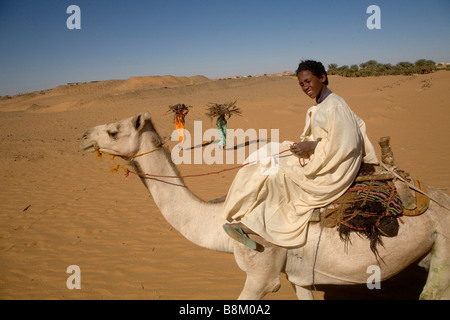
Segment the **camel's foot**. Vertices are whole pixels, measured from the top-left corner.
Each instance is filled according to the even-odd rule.
[[[221,203],[225,202],[227,195],[227,194],[223,196],[209,201],[211,203]]]

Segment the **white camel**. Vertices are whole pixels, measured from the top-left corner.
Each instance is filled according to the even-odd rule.
[[[239,267],[248,274],[239,299],[260,299],[268,293],[277,291],[280,286],[280,274],[285,272],[288,280],[294,285],[298,299],[312,299],[311,284],[365,284],[370,274],[367,267],[374,265],[380,268],[382,281],[395,275],[413,263],[418,261],[429,270],[427,280],[420,297],[422,299],[450,299],[450,212],[432,200],[428,209],[424,214],[414,217],[403,216],[397,237],[383,239],[384,246],[379,248],[379,254],[383,261],[379,263],[374,255],[368,248],[368,240],[355,235],[350,236],[351,244],[347,246],[340,240],[338,233],[335,229],[327,228],[322,229],[319,223],[310,223],[307,241],[304,246],[295,248],[285,248],[276,246],[255,235],[249,235],[264,249],[253,250],[233,240],[224,232],[222,227],[225,222],[222,212],[222,204],[214,204],[203,201],[194,195],[185,185],[182,178],[160,178],[142,177],[142,181],[152,195],[155,202],[166,220],[186,238],[199,246],[222,252],[233,253]],[[171,160],[169,150],[160,147],[164,142],[155,129],[148,112],[114,123],[97,126],[88,130],[81,139],[81,148],[87,151],[96,150],[129,159],[137,172],[166,176],[179,176],[179,172]],[[429,193],[434,199],[448,207],[450,203],[450,197],[443,192],[429,188]]]

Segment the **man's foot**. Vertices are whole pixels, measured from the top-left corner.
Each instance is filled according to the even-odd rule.
[[[219,198],[214,199],[209,201],[209,203],[221,203],[225,202],[227,195],[225,195]]]

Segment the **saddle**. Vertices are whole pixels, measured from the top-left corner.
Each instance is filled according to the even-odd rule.
[[[327,206],[314,211],[311,222],[321,222],[324,227],[337,229],[342,240],[348,242],[353,231],[370,239],[370,248],[378,257],[377,245],[382,244],[382,236],[389,237],[394,237],[398,234],[400,217],[403,215],[408,216],[416,216],[425,212],[428,207],[430,199],[422,193],[414,191],[405,183],[395,178],[391,173],[376,165],[368,164],[363,164],[355,181],[342,196]],[[424,184],[417,180],[410,178],[408,174],[403,173],[407,180],[413,185],[426,193],[426,188]]]
[[[427,186],[418,180],[411,179],[410,183],[425,193],[418,192],[409,188],[406,184],[398,180],[397,179],[394,183],[401,198],[404,206],[403,215],[408,216],[417,216],[425,212],[428,208],[430,202],[430,198],[425,195],[428,191]],[[406,187],[409,190],[405,190]]]

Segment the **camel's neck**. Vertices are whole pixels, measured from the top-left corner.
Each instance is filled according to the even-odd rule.
[[[142,178],[144,183],[152,195],[156,204],[167,221],[184,236],[189,240],[196,244],[213,250],[227,252],[232,252],[232,241],[223,230],[222,225],[226,222],[221,213],[222,205],[206,203],[194,195],[186,186],[181,178],[159,178],[146,176]],[[142,173],[165,176],[178,176],[180,174],[171,160],[167,151],[162,148],[149,154],[135,158],[134,161],[138,170]],[[144,138],[139,153],[146,152],[154,148],[147,141],[149,140]]]

